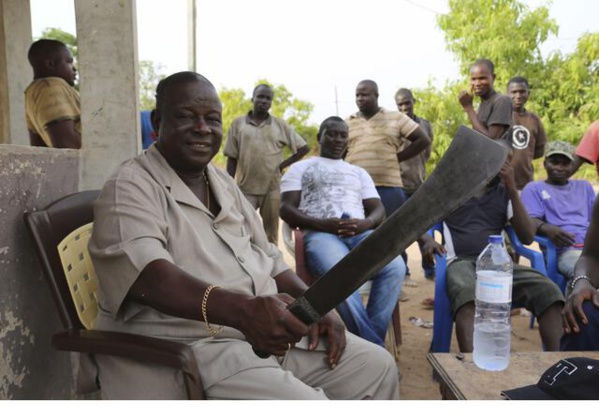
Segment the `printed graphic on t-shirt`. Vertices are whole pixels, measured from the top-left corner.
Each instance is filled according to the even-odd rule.
[[[512,127],[512,145],[514,149],[520,150],[525,149],[529,146],[530,140],[530,133],[528,129],[524,126],[520,125],[516,125]]]

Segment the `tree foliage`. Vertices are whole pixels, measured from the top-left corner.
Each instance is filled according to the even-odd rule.
[[[313,152],[316,148],[316,137],[318,129],[316,125],[310,124],[308,120],[313,109],[313,105],[310,102],[294,97],[287,87],[282,84],[274,84],[265,79],[259,79],[254,85],[266,84],[272,87],[274,94],[272,106],[270,111],[272,115],[283,119],[291,125],[301,137],[305,139]],[[236,118],[247,114],[252,108],[251,98],[252,90],[246,94],[241,88],[231,88],[221,87],[218,93],[223,105],[223,139],[226,140],[229,127]],[[220,154],[216,159],[216,164],[224,164],[224,155]]]
[[[576,145],[592,121],[599,117],[599,33],[588,33],[579,38],[575,52],[570,53],[554,52],[545,57],[541,54],[541,46],[549,37],[558,34],[558,25],[550,16],[546,5],[531,9],[518,0],[449,0],[449,13],[438,17],[438,25],[444,31],[447,47],[457,58],[464,80],[447,81],[441,90],[430,85],[423,89],[415,89],[414,94],[418,100],[417,113],[432,122],[435,134],[435,145],[429,165],[434,166],[447,148],[459,125],[468,122],[457,100],[459,90],[466,88],[470,65],[478,58],[488,58],[494,62],[496,75],[495,90],[505,92],[508,79],[517,75],[526,77],[530,82],[531,93],[527,108],[539,115],[543,121],[549,140],[564,140]],[[584,176],[592,172],[592,168],[586,167],[577,173]],[[544,177],[544,171],[539,175]]]

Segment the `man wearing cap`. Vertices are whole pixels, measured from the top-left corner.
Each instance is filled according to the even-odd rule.
[[[536,233],[547,236],[557,247],[558,255],[558,269],[568,280],[572,277],[575,264],[581,254],[585,236],[590,223],[595,193],[589,182],[585,180],[570,180],[574,158],[574,150],[571,144],[561,141],[554,141],[549,143],[545,155],[544,166],[547,173],[547,179],[543,181],[537,181],[527,184],[522,193],[522,200],[526,208],[536,225]]]

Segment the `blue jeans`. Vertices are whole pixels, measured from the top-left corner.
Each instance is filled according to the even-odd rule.
[[[392,314],[397,303],[405,275],[405,265],[401,257],[397,257],[372,278],[372,283],[367,305],[365,308],[358,290],[336,307],[339,313],[349,331],[373,343],[384,346],[385,337]],[[371,229],[356,236],[343,238],[334,234],[310,230],[306,230],[304,239],[306,260],[307,267],[315,278],[322,276],[372,232]]]
[[[582,249],[570,249],[558,254],[558,271],[564,275],[567,281],[573,277],[574,271],[574,267],[579,258],[582,253]]]
[[[599,350],[599,309],[593,305],[592,301],[585,301],[583,304],[583,310],[588,320],[588,324],[582,324],[580,320],[578,320],[580,331],[579,333],[564,334],[561,339],[560,346],[560,351],[595,351]]]

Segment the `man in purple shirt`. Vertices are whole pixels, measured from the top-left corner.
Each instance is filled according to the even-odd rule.
[[[548,144],[545,155],[544,166],[548,176],[546,180],[532,182],[526,185],[522,192],[522,200],[529,214],[533,219],[537,227],[536,233],[545,235],[556,245],[558,252],[558,269],[569,281],[574,271],[574,266],[581,254],[585,236],[590,222],[595,193],[589,182],[585,180],[570,180],[574,156],[573,146],[568,143],[560,141],[555,141]]]

